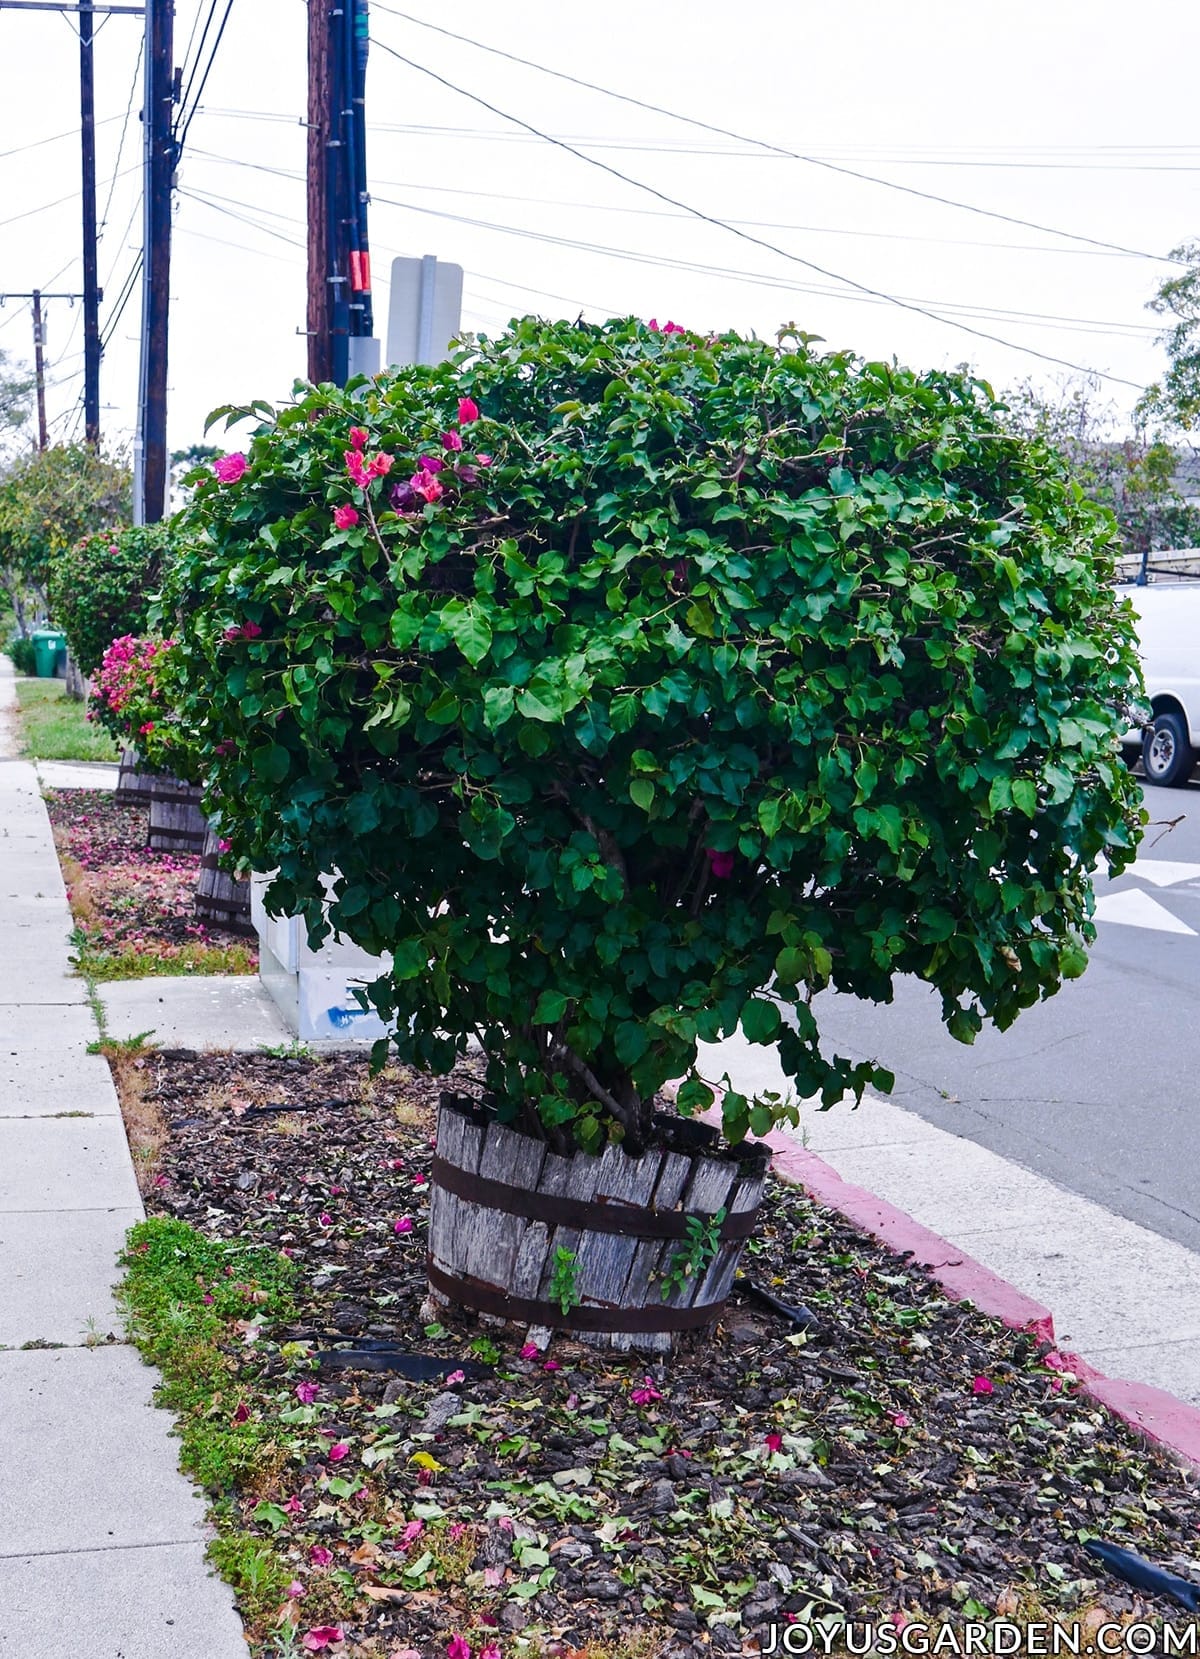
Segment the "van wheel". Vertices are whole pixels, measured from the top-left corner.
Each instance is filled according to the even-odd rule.
[[[1191,746],[1187,727],[1181,715],[1172,711],[1159,714],[1143,736],[1142,758],[1147,782],[1165,787],[1177,787],[1187,783],[1196,762],[1196,755]]]

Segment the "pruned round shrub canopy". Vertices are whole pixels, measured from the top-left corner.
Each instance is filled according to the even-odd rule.
[[[255,436],[196,486],[171,592],[187,724],[205,730],[204,766],[237,854],[277,873],[272,907],[305,913],[319,938],[322,871],[338,872],[330,924],[393,965],[370,1001],[398,1024],[401,1056],[443,1072],[475,1037],[504,1108],[595,1147],[613,1134],[644,1140],[654,1091],[679,1077],[686,1111],[710,1102],[695,1044],[735,1030],[778,1048],[799,1092],[835,1097],[886,1075],[822,1053],[809,998],[825,986],[888,1001],[896,975],[915,974],[939,990],[950,1031],[969,1041],[987,1016],[1001,1026],[1085,966],[1095,860],[1122,868],[1139,838],[1139,796],[1116,747],[1139,683],[1129,610],[1111,590],[1112,522],[1081,499],[1052,450],[1009,433],[985,383],[815,351],[802,336],[771,343],[652,329],[632,320],[597,326],[528,320],[434,368],[411,368],[344,391],[299,385],[289,407],[254,406]],[[725,1093],[725,1128],[734,1139],[793,1110]]]

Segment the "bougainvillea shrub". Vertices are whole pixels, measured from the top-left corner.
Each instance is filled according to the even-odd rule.
[[[915,974],[939,989],[949,1030],[969,1041],[988,1017],[999,1026],[1085,968],[1096,859],[1122,868],[1139,838],[1139,795],[1116,750],[1139,681],[1129,611],[1111,591],[1112,524],[1080,498],[1052,450],[1005,432],[989,387],[971,378],[815,352],[802,336],[771,343],[614,321],[602,326],[526,321],[434,368],[412,368],[343,390],[299,386],[289,407],[222,411],[259,424],[244,448],[197,481],[171,592],[186,721],[208,720],[202,751],[209,786],[240,813],[223,831],[254,867],[278,869],[271,906],[306,915],[315,941],[331,926],[394,964],[369,997],[397,1026],[401,1057],[440,1073],[477,1037],[504,1111],[593,1148],[612,1136],[643,1143],[656,1089],[677,1077],[684,1111],[706,1106],[714,1092],[695,1070],[696,1043],[742,1028],[753,1043],[774,1043],[802,1095],[888,1084],[885,1072],[823,1053],[809,999],[824,986],[887,1001],[897,974]],[[763,1130],[789,1107],[723,1094],[729,1136]],[[321,872],[337,872],[332,908],[323,916]]]
[[[121,527],[89,534],[80,541],[56,551],[49,560],[49,595],[53,619],[65,631],[73,658],[84,675],[95,674],[109,645],[118,638],[145,632],[154,595],[160,580],[168,547],[169,529],[164,523],[137,527]]]
[[[174,639],[124,635],[112,641],[103,654],[93,682],[87,717],[101,723],[119,743],[132,746],[148,767],[196,782],[199,757],[196,739],[180,718],[179,666]]]

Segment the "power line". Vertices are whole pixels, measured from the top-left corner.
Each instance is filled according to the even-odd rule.
[[[822,158],[801,153],[709,123],[602,86],[486,44],[376,1],[375,9],[491,54],[616,100],[764,151],[824,168],[871,183],[958,209],[1102,248],[1160,262],[1179,263],[1168,258],[1070,232],[904,185]],[[440,81],[435,72],[413,62],[385,45],[382,49]],[[493,113],[514,121],[480,99],[475,99]],[[446,81],[441,82],[464,96],[474,97]]]
[[[978,239],[912,235],[904,232],[891,232],[785,222],[730,218],[730,225],[767,229],[958,247],[975,247],[1008,251],[1045,253],[1057,256],[1100,258],[1139,258],[1143,256],[1085,247],[1055,247]],[[375,185],[482,199],[569,208],[580,211],[655,218],[678,222],[690,220],[691,215],[663,210],[481,190],[407,180],[377,179]],[[303,173],[193,147],[191,157],[263,172],[303,184]],[[371,130],[379,130],[377,124],[371,123]]]
[[[138,51],[118,147],[113,174],[110,180],[105,205],[100,218],[99,233],[101,240],[107,224],[108,215],[111,208],[117,180],[120,175],[120,165],[127,137],[140,75],[144,46],[144,34],[139,34]]]
[[[1153,337],[1158,331],[1151,326],[1056,316],[949,301],[912,299],[848,292],[833,286],[788,280],[765,273],[686,260],[623,248],[602,245],[506,225],[373,195],[374,203],[516,237],[632,262],[773,288],[792,293],[804,293],[837,298],[848,303],[932,305],[984,320],[991,313],[1034,327],[1064,327],[1077,331],[1127,337]],[[1013,350],[1032,349],[1014,345]],[[1100,372],[1080,369],[1084,373]]]
[[[0,228],[11,224],[78,199],[78,190],[70,193],[34,208],[28,209],[0,221]],[[132,166],[113,176],[116,178],[125,177],[138,170],[138,166]]]
[[[808,293],[860,303],[896,303],[894,298],[843,292],[838,287],[787,280],[762,272],[721,266],[579,240],[521,227],[505,225],[373,194],[372,202],[480,229],[620,260],[778,289],[790,293]],[[1046,327],[1130,338],[1153,338],[1159,331],[1153,326],[948,301],[901,296],[900,303],[933,306],[983,320],[995,317],[1029,327]],[[297,245],[292,239],[261,224],[262,215],[285,224],[302,226],[301,218],[216,193],[183,191],[195,199],[261,231]],[[517,283],[509,283],[488,273],[491,280],[578,307],[613,314],[615,308],[604,307]],[[249,169],[291,178],[288,172],[258,163],[238,162]],[[204,152],[212,159],[233,160],[213,156],[211,152]]]
[[[116,329],[133,294],[143,266],[143,251],[138,249],[125,282],[106,323],[102,337],[102,347],[106,348]]]
[[[177,152],[182,151],[210,74],[230,16],[234,0],[226,0],[225,10],[210,51],[190,110],[184,113],[187,97],[186,91],[181,101],[181,112],[174,129]],[[213,12],[210,8],[210,21]],[[208,27],[206,22],[205,35]]]
[[[639,180],[544,133],[519,117],[502,110],[481,97],[458,86],[425,65],[415,62],[384,43],[377,42],[389,55],[461,96],[465,97],[497,116],[519,126],[592,166],[675,207],[682,209],[696,218],[855,290],[970,335],[1083,374],[1092,375],[1141,390],[1139,384],[1125,378],[1089,368],[1027,346],[1022,346],[953,318],[943,316],[921,305],[903,300],[792,253]]]
[[[78,138],[79,131],[77,127],[0,152],[0,160],[51,144],[67,138]],[[122,118],[118,113],[95,122],[96,129]]]

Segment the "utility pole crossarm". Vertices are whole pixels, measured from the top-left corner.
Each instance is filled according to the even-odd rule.
[[[65,0],[0,0],[0,9],[16,9],[67,12],[75,13],[85,10],[102,14],[123,14],[144,16],[144,8],[139,6],[98,4],[94,6],[77,3],[65,3]]]

